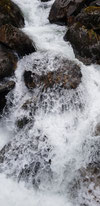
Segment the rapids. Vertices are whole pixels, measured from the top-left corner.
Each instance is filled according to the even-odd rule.
[[[13,0],[23,11],[25,19],[25,26],[22,30],[32,38],[35,43],[37,50],[38,51],[19,60],[15,75],[16,87],[8,96],[8,109],[0,124],[0,149],[11,140],[12,144],[12,150],[7,153],[7,159],[0,170],[2,172],[0,175],[0,205],[3,206],[60,206],[84,206],[95,206],[100,204],[94,200],[94,196],[88,194],[84,187],[81,187],[79,191],[74,188],[79,175],[78,170],[90,162],[99,160],[100,154],[96,154],[100,149],[100,136],[95,136],[94,133],[96,125],[100,122],[100,69],[98,65],[85,66],[76,59],[72,47],[68,42],[64,42],[63,37],[66,31],[65,27],[50,24],[48,18],[49,11],[53,2],[51,1],[44,3],[38,0]],[[22,109],[23,104],[28,100],[33,98],[39,100],[40,96],[40,92],[37,88],[32,95],[25,86],[23,79],[24,70],[31,69],[34,61],[35,61],[37,65],[40,59],[41,63],[38,67],[37,74],[41,73],[41,69],[43,72],[46,59],[48,60],[46,71],[53,71],[53,59],[58,55],[68,59],[73,60],[80,65],[82,73],[82,82],[76,90],[64,91],[61,94],[48,92],[44,97],[43,102],[36,105],[36,111],[35,113],[31,107],[27,112]],[[20,174],[21,170],[24,166],[33,163],[31,162],[41,163],[34,179],[35,186],[33,187],[31,183],[33,178],[31,174],[24,184],[24,174],[23,174],[20,182]],[[16,120],[25,116],[24,115],[31,119],[30,123],[20,131],[16,126]],[[100,197],[98,188],[94,192],[96,197]],[[21,154],[18,155],[19,151],[15,148],[21,147]],[[31,148],[30,141],[33,142],[33,148]],[[91,183],[90,188],[94,187]],[[38,167],[36,163],[34,167]],[[15,160],[17,155],[19,157]]]

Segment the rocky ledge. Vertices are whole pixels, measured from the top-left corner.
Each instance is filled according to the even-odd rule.
[[[5,106],[6,102],[6,96],[10,90],[14,88],[15,83],[12,84],[14,86],[11,86],[11,81],[9,79],[6,83],[5,80],[5,78],[10,77],[13,75],[17,65],[18,56],[20,58],[33,52],[35,52],[35,48],[34,44],[30,38],[23,32],[18,28],[20,28],[24,27],[24,18],[22,12],[18,6],[10,0],[0,0],[0,114]]]
[[[50,12],[49,17],[50,22],[53,23],[61,24],[65,24],[69,27],[64,38],[65,40],[70,42],[71,43],[75,53],[76,57],[84,63],[87,64],[95,63],[100,64],[100,2],[97,0],[70,0],[63,1],[59,0],[56,0],[53,5]]]
[[[33,89],[37,87],[42,87],[42,91],[46,91],[46,90],[51,88],[55,90],[56,92],[56,89],[62,89],[60,88],[69,89],[76,89],[80,83],[81,82],[81,78],[82,76],[80,67],[72,61],[66,60],[68,59],[61,58],[57,60],[57,58],[56,57],[53,61],[56,66],[55,67],[55,71],[49,71],[45,74],[41,73],[43,74],[39,75],[35,72],[34,67],[35,66],[35,70],[36,68],[36,63],[35,65],[33,63],[33,71],[25,71],[24,74],[24,80],[26,85],[29,89]],[[44,66],[46,66],[49,64],[47,63],[48,64]]]

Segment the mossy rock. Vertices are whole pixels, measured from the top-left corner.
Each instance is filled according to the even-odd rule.
[[[57,68],[58,69],[54,71],[50,71],[46,73],[48,74],[44,74],[38,75],[33,68],[33,72],[31,71],[25,71],[24,74],[24,78],[25,84],[28,88],[28,89],[32,90],[35,88],[42,88],[42,91],[53,90],[70,89],[76,89],[79,85],[81,81],[82,74],[81,73],[80,67],[72,61],[70,61],[66,59],[62,58],[58,60],[58,63],[55,57],[54,61],[53,61]],[[44,65],[43,64],[40,59],[40,64]],[[35,64],[35,68],[39,66]],[[33,63],[33,67],[34,69],[34,65]],[[47,65],[48,67],[48,62]]]
[[[8,47],[13,50],[21,57],[27,54],[29,54],[35,52],[35,47],[33,41],[23,32],[17,28],[9,24],[6,24],[0,27],[0,41]]]
[[[91,28],[96,31],[99,31],[100,29],[100,7],[92,6],[90,6],[82,10],[82,12],[76,17],[76,21],[80,22],[82,24],[88,28],[88,29],[92,29]]]
[[[8,23],[6,24],[11,24],[16,27],[23,27],[24,25],[24,20],[23,15],[19,7],[14,3],[10,0],[0,0],[0,26],[5,24]]]
[[[88,6],[90,7],[86,7],[84,10],[85,12],[90,14],[91,13],[95,14],[94,13],[94,12],[97,13],[99,12],[100,14],[100,7],[92,6]]]
[[[89,58],[91,59],[91,63],[99,63],[100,55],[100,35],[93,30],[94,29],[89,29],[83,25],[79,22],[74,24],[68,29],[68,30],[65,36],[65,40],[70,41],[71,45],[72,44],[75,54],[85,58]]]

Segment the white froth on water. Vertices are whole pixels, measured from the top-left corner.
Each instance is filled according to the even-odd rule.
[[[36,45],[36,47],[38,50],[45,51],[49,51],[59,53],[64,55],[70,59],[75,58],[75,56],[73,50],[71,46],[68,42],[66,44],[63,39],[64,35],[66,32],[66,28],[64,27],[50,24],[48,18],[50,9],[53,2],[54,1],[49,1],[45,3],[44,3],[39,0],[33,0],[35,1],[29,0],[24,0],[20,2],[18,0],[14,0],[14,2],[18,4],[21,8],[25,16],[25,28],[22,30],[32,38]]]
[[[33,62],[36,55],[41,59],[41,52],[46,52],[50,59],[52,64],[53,55],[60,55],[70,59],[74,60],[80,64],[82,71],[82,82],[77,90],[78,94],[80,95],[76,100],[76,106],[79,101],[84,104],[84,111],[77,110],[74,104],[72,106],[69,101],[74,93],[73,89],[69,94],[65,92],[64,101],[68,104],[69,102],[69,110],[61,113],[59,110],[61,101],[56,101],[56,103],[51,113],[44,113],[40,108],[39,112],[35,116],[35,122],[33,126],[29,131],[30,138],[38,130],[42,131],[42,135],[48,136],[48,142],[53,148],[49,156],[49,160],[51,157],[51,168],[53,172],[53,186],[48,189],[48,185],[42,183],[42,184],[37,192],[35,189],[26,189],[23,183],[17,183],[11,179],[7,179],[4,175],[0,175],[0,206],[71,206],[71,204],[67,197],[67,188],[68,184],[73,178],[75,170],[77,170],[87,162],[89,161],[90,155],[88,150],[88,146],[83,153],[82,146],[86,139],[88,145],[93,141],[99,139],[100,137],[94,137],[93,134],[96,125],[100,120],[100,74],[99,67],[93,65],[86,67],[76,59],[72,48],[68,42],[64,42],[63,37],[66,31],[66,28],[55,25],[50,25],[48,18],[49,11],[53,2],[54,1],[50,1],[46,3],[43,3],[38,0],[12,0],[19,5],[23,12],[25,17],[25,28],[22,30],[32,38],[36,45],[38,52],[25,57],[18,62],[18,67],[15,73],[16,77],[16,86],[14,90],[13,107],[11,110],[10,118],[6,119],[6,125],[4,121],[1,127],[0,125],[0,149],[4,146],[6,142],[13,137],[12,133],[13,127],[17,117],[24,115],[21,107],[31,96],[28,90],[25,86],[23,79],[23,74],[25,69],[31,69],[31,63]],[[48,71],[52,69],[52,65],[49,65]],[[40,147],[44,146],[41,142]],[[24,141],[24,135],[21,141]],[[15,138],[17,139],[17,134]],[[78,203],[75,205],[78,206]]]
[[[0,205],[5,206],[45,206],[43,205],[50,206],[56,206],[54,205],[61,206],[71,206],[71,204],[69,203],[66,204],[66,198],[65,198],[61,195],[51,193],[47,193],[39,192],[35,191],[32,189],[29,190],[24,187],[24,184],[20,183],[18,184],[11,180],[7,179],[4,175],[0,175]]]

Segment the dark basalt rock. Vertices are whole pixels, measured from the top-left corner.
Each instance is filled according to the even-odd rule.
[[[0,26],[4,25],[5,24],[11,24],[16,27],[23,27],[24,25],[24,20],[23,15],[20,9],[15,3],[10,0],[0,0]]]
[[[0,44],[0,79],[4,78],[5,77],[11,76],[14,72],[17,65],[17,58],[13,52],[9,49],[4,46],[5,45]]]
[[[73,48],[76,55],[77,57],[77,55],[82,57],[89,58],[91,61],[91,63],[99,63],[100,57],[100,35],[96,33],[93,29],[88,29],[83,25],[80,23],[76,23],[72,25],[68,30],[64,38],[66,39],[64,40],[70,41],[70,44],[71,42]]]
[[[26,55],[31,54],[29,53],[35,52],[35,47],[33,42],[32,41],[26,34],[15,27],[11,25],[5,24],[7,25],[2,25],[4,26],[0,27],[0,41],[7,46],[15,51],[20,57]]]
[[[8,81],[0,83],[0,114],[2,112],[4,107],[5,107],[6,103],[6,96],[15,86],[15,82],[13,81]]]
[[[56,0],[52,6],[49,16],[49,21],[52,23],[63,24],[67,24],[68,18],[72,16],[76,16],[85,6],[90,4],[93,0],[64,0],[66,1],[60,0]]]
[[[64,59],[60,61],[60,65],[58,62],[58,69],[55,71],[51,71],[44,75],[38,75],[33,71],[25,71],[24,75],[24,79],[26,86],[30,89],[31,89],[42,86],[42,90],[47,90],[49,88],[53,88],[57,89],[61,88],[68,89],[73,89],[77,88],[77,87],[81,81],[82,74],[81,73],[80,67],[73,62],[72,61],[64,60]]]
[[[92,29],[97,32],[98,31],[100,30],[100,7],[92,6],[88,6],[90,7],[86,7],[76,18],[76,21],[81,23],[81,24],[85,26],[89,29]]]

